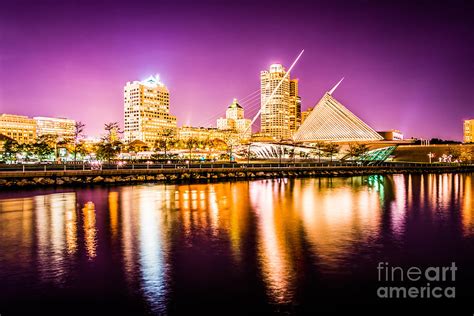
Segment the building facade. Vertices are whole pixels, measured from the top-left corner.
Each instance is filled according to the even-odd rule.
[[[33,143],[36,139],[36,124],[35,120],[30,118],[26,116],[6,114],[0,114],[0,134],[4,136],[14,140],[21,144],[28,143]]]
[[[286,71],[284,67],[280,64],[272,64],[269,70],[265,70],[260,72],[261,92],[261,133],[270,135],[276,139],[289,139],[296,131],[299,127],[301,123],[301,100],[298,94],[298,80],[291,80],[289,75],[285,77]],[[281,80],[282,83],[271,98],[273,92],[279,84]]]
[[[37,136],[41,136],[48,135],[58,136],[58,138],[65,139],[73,137],[75,132],[75,126],[76,122],[74,120],[63,118],[38,117],[37,117],[33,118],[36,123],[36,132]]]
[[[232,103],[228,107],[226,111],[226,118],[219,118],[217,121],[217,129],[223,131],[221,130],[231,131],[235,132],[241,140],[246,140],[250,139],[251,135],[251,129],[250,127],[251,123],[251,119],[245,119],[244,114],[244,110],[235,97]]]
[[[179,128],[178,129],[178,134],[177,132],[178,139],[185,141],[192,138],[197,140],[200,141],[204,141],[210,138],[210,133],[209,129],[202,127],[183,126]]]
[[[401,131],[397,130],[390,130],[388,131],[379,131],[378,133],[382,136],[384,140],[391,141],[397,141],[404,140],[404,135]]]
[[[301,124],[303,124],[303,123],[309,115],[313,109],[313,107],[311,107],[306,110],[307,111],[302,111],[301,114]]]
[[[183,126],[178,129],[178,139],[185,141],[191,138],[195,139],[199,141],[203,141],[215,139],[219,139],[223,140],[225,137],[223,131],[215,128],[195,127],[189,126]]]
[[[290,85],[290,89],[289,91],[290,95],[289,100],[289,120],[290,130],[291,136],[297,131],[301,124],[301,98],[298,92],[298,79],[293,79],[289,81]]]
[[[158,76],[151,76],[143,81],[139,81],[127,82],[124,88],[124,140],[127,142],[138,140],[145,142],[149,147],[153,147],[158,140],[171,130],[175,134],[177,128],[176,117],[170,114],[170,98],[169,91],[165,85],[161,82]]]
[[[470,119],[472,120],[465,120],[464,123],[464,142],[467,143],[473,143],[474,141],[474,119]]]

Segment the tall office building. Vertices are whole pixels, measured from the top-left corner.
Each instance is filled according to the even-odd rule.
[[[0,114],[0,134],[5,136],[16,141],[21,144],[26,143],[33,143],[36,139],[36,121],[26,116],[6,114]]]
[[[226,111],[226,118],[219,118],[217,121],[217,126],[218,130],[229,130],[233,131],[239,135],[240,139],[249,139],[251,136],[251,127],[250,129],[251,119],[244,119],[244,110],[235,97],[232,103],[228,107]]]
[[[128,82],[124,88],[124,138],[127,143],[136,140],[144,141],[150,147],[154,147],[157,140],[163,137],[163,134],[169,130],[176,132],[177,125],[176,122],[176,117],[170,114],[170,101],[169,91],[166,86],[162,83],[158,76],[151,76],[143,81],[138,81]]]
[[[74,136],[75,128],[75,120],[68,119],[64,118],[38,117],[34,117],[36,124],[36,130],[37,136],[50,135],[58,136],[58,138],[66,139]]]
[[[474,119],[470,119],[472,120],[465,120],[464,123],[464,142],[467,143],[473,143],[474,141]]]
[[[291,80],[289,75],[284,79],[286,72],[285,68],[280,64],[272,64],[269,70],[261,71],[260,75],[261,87],[261,133],[271,136],[276,139],[289,139],[298,128],[301,122],[301,100],[298,94],[298,80]],[[283,81],[279,88],[276,91],[272,98],[269,98],[282,79]]]
[[[289,103],[289,120],[290,130],[291,136],[297,131],[301,124],[301,98],[298,92],[298,79],[293,79],[289,81],[290,85],[289,84],[290,89],[289,94],[290,92]]]

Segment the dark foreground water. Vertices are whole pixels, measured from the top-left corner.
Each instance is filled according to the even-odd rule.
[[[303,179],[283,179],[184,185],[144,185],[55,190],[51,189],[0,192],[0,314],[4,316],[21,313],[38,314],[56,313],[92,315],[103,309],[110,314],[197,314],[219,312],[224,315],[251,313],[316,313],[328,308],[337,309],[345,304],[353,305],[353,310],[388,310],[401,304],[414,303],[423,307],[464,307],[470,316],[474,310],[474,175],[406,175]],[[426,286],[428,281],[389,283],[377,280],[379,261],[407,269],[411,267],[448,266],[456,262],[456,280],[432,281],[429,286],[455,287],[455,298],[378,298],[377,291],[382,285]],[[364,304],[376,304],[369,309]]]

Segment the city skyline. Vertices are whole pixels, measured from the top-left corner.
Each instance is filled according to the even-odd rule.
[[[63,3],[45,7],[28,1],[7,4],[0,15],[3,43],[1,48],[0,95],[0,112],[31,116],[65,117],[87,123],[86,132],[90,135],[100,134],[106,121],[123,121],[122,87],[127,81],[142,80],[157,72],[170,90],[170,113],[178,117],[178,125],[209,126],[208,118],[224,114],[226,107],[234,98],[241,99],[259,88],[259,73],[275,62],[288,66],[300,49],[305,48],[305,54],[291,75],[299,80],[302,110],[313,107],[327,88],[344,76],[343,88],[337,90],[337,98],[377,130],[400,129],[407,137],[440,138],[462,140],[462,121],[474,117],[472,93],[469,88],[472,75],[469,59],[472,55],[469,10],[456,5],[446,8],[440,5],[424,6],[422,1],[415,6],[405,4],[394,7],[392,2],[369,6],[357,1],[340,13],[342,2],[312,4],[274,4],[275,10],[268,10],[268,1],[256,5],[246,2],[223,6],[208,2],[197,8],[189,8],[185,1],[177,4],[144,2],[146,9],[120,2],[105,2]],[[290,7],[299,12],[282,25],[271,21],[285,17],[285,9]],[[155,22],[154,16],[158,11],[168,13]],[[339,24],[331,20],[336,16],[346,23]],[[394,24],[400,17],[404,18],[405,24]],[[264,42],[259,41],[262,33],[267,34]],[[246,117],[252,117],[256,112],[249,111]]]

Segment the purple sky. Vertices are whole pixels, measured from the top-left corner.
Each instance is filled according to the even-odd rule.
[[[259,72],[277,61],[288,67],[302,48],[306,50],[291,76],[299,78],[303,109],[314,105],[342,76],[346,78],[333,96],[377,130],[400,129],[409,137],[438,137],[461,140],[462,136],[462,119],[474,118],[473,78],[474,72],[474,30],[472,1],[416,2],[415,6],[397,1],[325,1],[308,3],[289,1],[232,1],[195,2],[175,1],[31,1],[17,0],[2,3],[0,14],[0,112],[36,116],[63,116],[86,122],[88,134],[99,134],[105,122],[118,121],[123,125],[123,86],[127,81],[140,80],[158,72],[171,93],[171,112],[178,117],[178,125],[215,125],[214,117],[223,113],[233,97],[242,98],[259,89]]]

